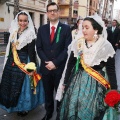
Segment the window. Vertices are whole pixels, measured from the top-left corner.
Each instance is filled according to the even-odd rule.
[[[77,10],[73,10],[73,14],[78,14],[78,11]]]

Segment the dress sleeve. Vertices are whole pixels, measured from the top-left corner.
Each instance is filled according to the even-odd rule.
[[[111,86],[111,89],[117,89],[117,82],[116,78],[115,65],[115,58],[113,57],[114,58],[109,58],[106,64],[106,69],[108,76],[109,81]]]
[[[35,40],[32,41],[32,42],[28,44],[28,53],[30,60],[30,62],[34,62],[36,65],[36,58],[35,45]]]
[[[74,53],[72,51],[68,62],[66,71],[64,81],[64,83],[66,86],[69,80],[69,78],[71,74],[71,72],[76,62],[76,58],[74,57]]]

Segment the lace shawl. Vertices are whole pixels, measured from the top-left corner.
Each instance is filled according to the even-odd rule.
[[[19,42],[19,43],[16,47],[17,50],[20,50],[21,49],[28,44],[32,42],[32,39],[33,41],[36,37],[37,36],[33,33],[35,32],[29,29],[26,29],[20,36],[18,40],[17,37],[17,31],[12,32],[10,35],[8,43],[6,49],[6,53],[4,63],[5,66],[7,59],[7,58],[9,54],[10,47],[10,43],[13,42]],[[4,66],[2,67],[4,68]]]

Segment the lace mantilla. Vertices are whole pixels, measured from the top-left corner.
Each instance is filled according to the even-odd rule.
[[[112,46],[109,42],[110,41],[104,40],[102,36],[101,35],[98,41],[96,41],[96,42],[91,48],[87,48],[87,47],[84,42],[84,45],[83,50],[84,62],[88,65],[90,66],[99,65],[101,61],[107,62],[107,60],[109,57],[113,57],[115,53],[115,52]]]
[[[99,40],[95,42],[93,46],[89,48],[87,48],[86,44],[85,46],[85,42],[84,38],[79,38],[81,39],[72,42],[71,45],[71,51],[73,51],[74,55],[74,57],[78,58],[78,57],[81,53],[82,52],[84,57],[83,58],[85,63],[90,66],[99,65],[101,61],[107,62],[107,60],[109,57],[113,57],[115,53],[115,52],[111,44],[106,40],[105,41],[101,35],[99,39]]]
[[[20,36],[18,40],[17,37],[17,31],[15,31],[11,34],[10,39],[11,42],[16,42],[14,43],[18,42],[18,45],[16,47],[17,50],[19,50],[28,44],[32,42],[32,40],[36,38],[36,36],[32,30],[26,29]]]

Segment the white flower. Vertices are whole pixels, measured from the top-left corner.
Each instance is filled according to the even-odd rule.
[[[29,62],[31,63],[26,64],[24,68],[26,69],[24,70],[31,69],[29,70],[34,70],[35,72],[36,68],[35,63],[33,62]]]

